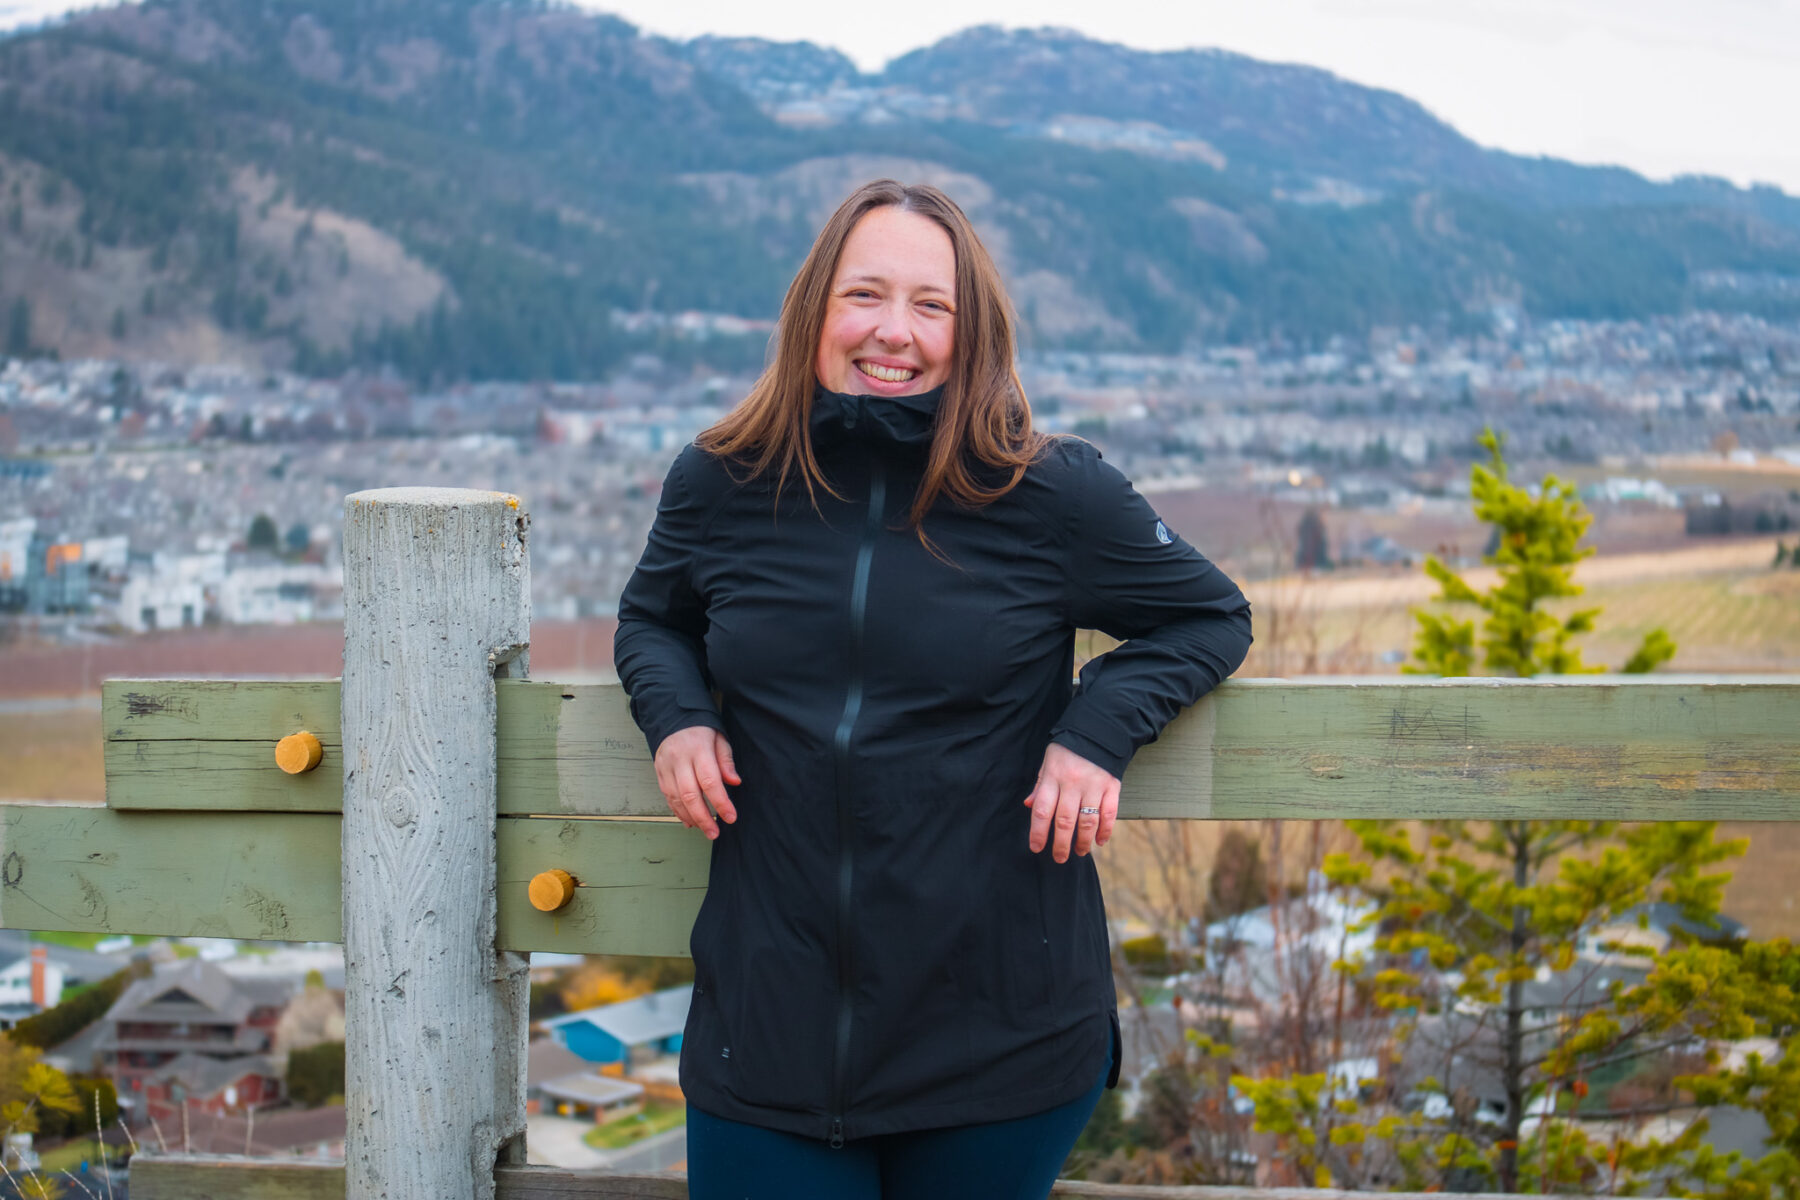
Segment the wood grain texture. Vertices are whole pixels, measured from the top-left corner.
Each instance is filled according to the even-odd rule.
[[[1232,680],[1173,722],[1159,741],[1140,752],[1124,779],[1122,818],[1567,817],[1770,820],[1800,818],[1800,684],[1786,678],[1584,676],[1557,680]],[[318,684],[204,684],[123,680],[106,696],[108,803],[119,808],[234,808],[279,811],[336,811],[336,735]],[[502,679],[497,688],[498,809],[506,815],[665,816],[647,754],[618,685],[570,686]],[[317,715],[327,765],[302,777],[285,776],[273,763],[273,744],[297,714]]]
[[[133,1161],[131,1187],[135,1200],[341,1200],[345,1196],[342,1165],[231,1158],[139,1157]],[[688,1189],[685,1173],[625,1174],[531,1166],[502,1166],[495,1170],[497,1200],[686,1200]],[[1329,1189],[1311,1189],[1111,1184],[1058,1180],[1050,1196],[1099,1200],[1358,1200],[1368,1194]],[[1391,1200],[1440,1200],[1434,1193],[1384,1193]],[[1503,1200],[1495,1194],[1470,1194],[1465,1200]]]
[[[343,763],[340,742],[321,738],[323,757],[318,768],[300,775],[287,775],[275,762],[273,740],[177,740],[107,741],[104,750],[108,806],[120,810],[252,811],[338,813],[342,809]]]
[[[613,1173],[597,1171],[577,1171],[545,1167],[498,1167],[495,1173],[499,1200],[687,1200],[688,1188],[685,1173]]]
[[[533,683],[502,685],[500,716],[500,804],[502,813],[613,816],[667,816],[669,811],[658,789],[645,739],[630,717],[626,692],[617,684],[573,686]]]
[[[130,1191],[134,1200],[346,1200],[345,1168],[342,1162],[251,1159],[239,1157],[157,1156],[142,1152],[131,1160]]]
[[[305,728],[334,747],[340,743],[340,684],[338,680],[284,681],[195,680],[160,680],[117,678],[102,683],[102,727],[107,741],[245,740],[267,742],[271,749],[278,738]]]
[[[0,928],[307,941],[341,941],[340,820],[333,814],[117,812],[98,807],[18,802],[0,804]],[[510,951],[686,955],[689,930],[706,885],[709,854],[705,839],[671,821],[505,817],[496,828],[498,945]],[[579,882],[573,901],[559,913],[542,913],[529,903],[531,874],[550,868],[566,869]]]
[[[498,857],[499,939],[510,948],[567,952],[687,956],[690,932],[707,884],[711,846],[702,835],[675,822],[511,817],[500,820]],[[564,869],[577,881],[574,897],[564,909],[550,913],[538,911],[528,899],[531,876],[549,869]]]
[[[520,658],[529,639],[528,519],[512,495],[449,489],[397,488],[352,494],[345,500],[345,653],[342,685],[343,797],[343,939],[345,959],[346,1163],[349,1195],[393,1200],[491,1199],[496,1156],[519,1154],[523,1135],[527,971],[523,957],[497,948],[495,891],[496,737],[495,675]]]
[[[15,803],[0,805],[0,928],[310,941],[339,939],[339,820],[335,815],[242,813],[130,813],[91,807]]]
[[[1800,818],[1800,743],[1790,731],[1800,724],[1800,683],[1722,682],[1715,678],[1584,677],[1552,681],[1480,680],[1344,682],[1243,681],[1227,685],[1173,723],[1162,739],[1139,754],[1123,781],[1122,816],[1314,819],[1453,817],[1785,820]],[[1184,781],[1204,771],[1210,761],[1210,797],[1190,796]],[[1217,707],[1213,730],[1205,729],[1204,708]]]

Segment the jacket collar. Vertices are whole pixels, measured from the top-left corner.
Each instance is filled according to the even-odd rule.
[[[817,384],[808,421],[815,444],[842,441],[863,441],[922,447],[929,446],[933,435],[938,404],[943,392],[943,385],[922,393],[892,397],[838,393]]]

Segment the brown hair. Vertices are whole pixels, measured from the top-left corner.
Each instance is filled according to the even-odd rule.
[[[938,188],[883,179],[861,186],[844,201],[824,225],[787,292],[780,312],[775,357],[740,404],[695,439],[702,450],[748,466],[751,479],[776,468],[781,487],[797,472],[813,497],[818,487],[837,495],[820,470],[811,445],[809,417],[816,384],[815,363],[831,287],[845,241],[861,219],[873,209],[891,206],[931,219],[949,235],[956,261],[955,323],[949,372],[939,404],[926,468],[908,520],[922,535],[921,520],[941,494],[970,507],[990,503],[1015,487],[1048,439],[1032,430],[1030,408],[1014,362],[1016,345],[1011,310],[998,269],[963,211]],[[975,471],[978,465],[998,469],[1005,477],[997,484],[984,484]]]

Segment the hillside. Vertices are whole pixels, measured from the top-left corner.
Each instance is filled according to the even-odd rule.
[[[550,4],[485,0],[146,0],[0,41],[0,350],[194,361],[219,359],[324,370],[391,362],[421,379],[595,377],[638,348],[724,366],[761,361],[760,337],[689,342],[623,331],[614,312],[704,310],[767,318],[822,215],[853,185],[881,173],[943,184],[971,210],[1005,267],[1032,345],[1171,351],[1219,339],[1316,339],[1401,322],[1483,323],[1496,303],[1550,316],[1624,317],[1724,304],[1781,313],[1800,308],[1789,291],[1756,281],[1800,275],[1800,199],[1696,178],[1655,185],[1627,171],[1521,158],[1480,148],[1408,99],[1317,71],[1213,51],[1147,54],[1057,31],[970,30],[898,59],[875,78],[820,47],[709,37],[682,44],[644,36],[623,21]]]

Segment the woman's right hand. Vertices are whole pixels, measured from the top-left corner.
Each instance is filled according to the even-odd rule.
[[[667,736],[659,746],[653,760],[659,787],[673,814],[689,828],[700,828],[709,839],[716,839],[719,832],[714,816],[726,823],[735,823],[737,813],[724,785],[741,785],[729,744],[723,734],[707,726],[690,726]]]

